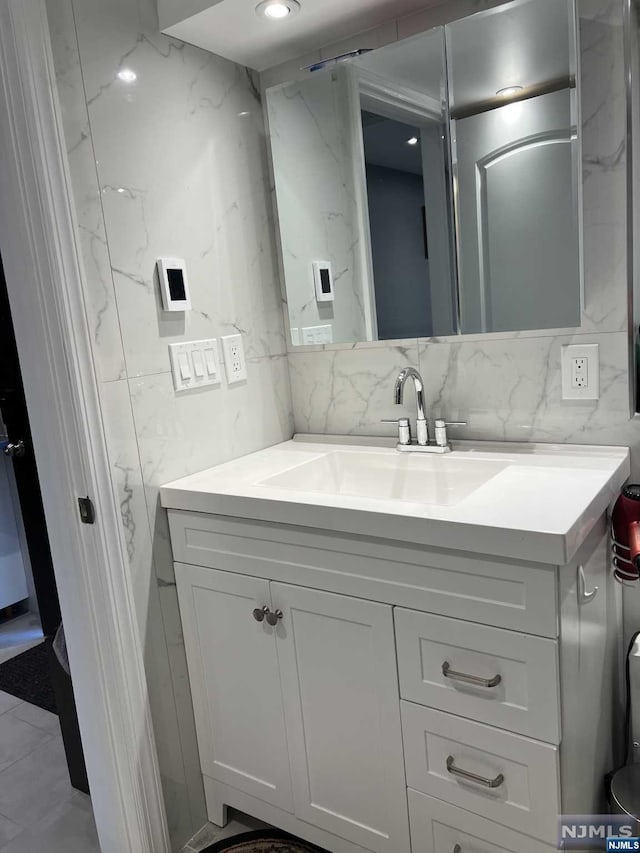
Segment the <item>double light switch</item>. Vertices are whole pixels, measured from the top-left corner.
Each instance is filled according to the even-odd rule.
[[[219,384],[220,380],[216,339],[203,340],[169,345],[170,356],[175,389],[179,391]]]

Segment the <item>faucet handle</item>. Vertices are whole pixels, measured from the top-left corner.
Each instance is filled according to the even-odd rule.
[[[411,444],[411,428],[409,419],[405,417],[402,417],[398,419],[383,419],[379,422],[387,424],[395,424],[398,428],[398,443],[401,445],[407,445]]]
[[[467,422],[460,421],[454,422],[448,422],[443,419],[437,419],[435,422],[435,437],[436,445],[440,447],[444,447],[448,446],[447,426],[448,427],[468,426]]]

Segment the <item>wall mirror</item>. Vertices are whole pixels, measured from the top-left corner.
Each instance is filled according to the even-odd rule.
[[[302,79],[267,89],[266,102],[274,175],[282,265],[292,345],[303,345],[579,327],[581,315],[580,159],[577,115],[575,10],[572,0],[518,0],[311,73]]]

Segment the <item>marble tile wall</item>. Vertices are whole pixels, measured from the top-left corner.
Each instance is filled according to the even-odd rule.
[[[85,280],[85,295],[114,482],[119,497],[137,613],[142,640],[172,842],[177,851],[206,821],[191,701],[166,520],[158,504],[159,484],[291,437],[293,427],[289,381],[266,162],[266,147],[259,91],[247,70],[158,33],[154,0],[46,0]],[[236,333],[243,333],[249,376],[245,384],[174,394],[166,345],[172,342]],[[154,271],[156,257],[174,254],[187,260],[194,311],[172,317],[162,313]],[[135,72],[136,80],[127,84],[116,76],[123,68]]]
[[[303,85],[296,81],[274,89],[265,95],[273,162],[282,258],[283,274],[287,283],[286,297],[291,329],[297,329],[301,340],[304,328],[325,325],[331,326],[333,342],[365,340],[367,336],[363,298],[358,282],[364,280],[357,197],[355,190],[350,115],[350,68],[343,66],[326,75],[317,75],[306,80]],[[336,287],[333,302],[318,302],[315,298],[310,262],[314,260],[330,261]]]

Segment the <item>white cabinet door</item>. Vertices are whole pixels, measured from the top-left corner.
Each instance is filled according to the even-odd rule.
[[[408,815],[403,760],[392,608],[382,604],[291,586],[271,583],[273,607],[284,613],[276,632],[291,762],[295,816],[377,853],[409,853]]]
[[[274,628],[253,618],[253,609],[270,606],[269,581],[181,564],[175,564],[176,575],[203,774],[288,811],[293,811],[288,753]]]

